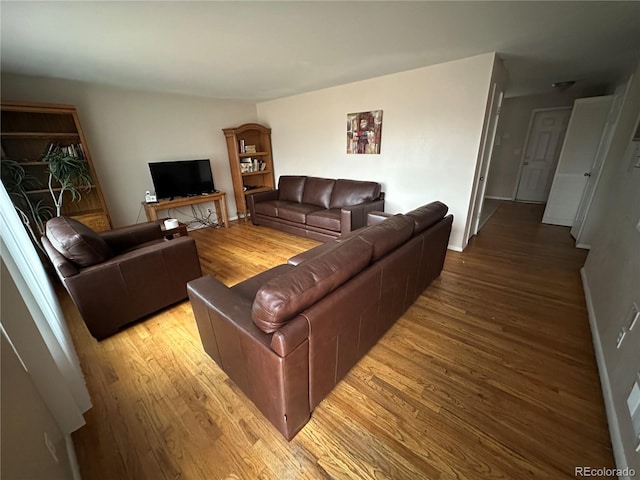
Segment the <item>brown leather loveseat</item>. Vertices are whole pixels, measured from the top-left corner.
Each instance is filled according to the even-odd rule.
[[[280,176],[277,189],[254,194],[247,197],[251,217],[253,224],[267,226],[322,241],[327,241],[366,225],[368,211],[384,211],[384,194],[379,183],[373,182],[300,176]]]
[[[46,225],[46,232],[41,241],[62,283],[77,307],[91,335],[101,340],[115,333],[123,326],[186,298],[187,294],[186,283],[202,275],[194,238],[182,237],[171,240],[164,239],[159,223],[149,222],[98,233],[72,218],[61,216],[49,220]]]
[[[453,218],[444,204],[436,201],[403,215],[374,215],[380,222],[318,246],[291,259],[288,264],[275,267],[229,288],[210,275],[188,283],[188,292],[204,349],[283,435],[290,441],[307,422],[313,410],[343,377],[413,303],[442,270]]]

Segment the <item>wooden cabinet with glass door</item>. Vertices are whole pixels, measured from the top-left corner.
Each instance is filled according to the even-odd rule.
[[[271,129],[256,123],[248,123],[235,128],[229,128],[223,129],[226,138],[230,167],[234,190],[234,194],[238,218],[248,219],[247,196],[261,191],[271,190],[275,188],[271,142]]]
[[[49,188],[49,165],[45,156],[51,151],[63,152],[62,157],[73,159],[88,173],[87,185],[79,190],[79,196],[74,199],[69,191],[64,190],[60,214],[73,217],[96,231],[111,230],[111,221],[83,131],[75,107],[68,105],[1,102],[1,137],[3,172],[3,181],[15,204],[30,217],[38,211],[43,212],[43,218],[57,214],[53,198],[60,195],[61,187],[54,180]],[[30,222],[37,221],[31,217]]]

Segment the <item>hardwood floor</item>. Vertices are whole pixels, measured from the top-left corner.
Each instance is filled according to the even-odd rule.
[[[313,413],[311,422],[288,444],[203,351],[188,301],[100,342],[93,341],[66,295],[63,301],[94,405],[86,415],[87,424],[73,435],[83,479],[472,479],[573,479],[575,466],[613,467],[613,460],[579,272],[587,254],[574,248],[567,228],[539,224],[543,209],[536,205],[503,203],[463,254],[449,251],[443,273]],[[197,242],[204,270],[230,285],[277,264],[318,242],[235,221],[231,228],[190,232]]]

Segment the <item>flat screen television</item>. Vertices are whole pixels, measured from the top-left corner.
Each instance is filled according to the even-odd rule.
[[[162,199],[200,195],[215,192],[215,188],[209,159],[199,159],[197,160],[188,160],[161,162],[153,162],[149,163],[149,167],[157,199]]]

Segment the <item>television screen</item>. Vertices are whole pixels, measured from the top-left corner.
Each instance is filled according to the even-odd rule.
[[[158,199],[163,199],[198,195],[215,192],[215,190],[211,168],[209,159],[201,159],[197,160],[190,160],[148,163],[156,195]]]

